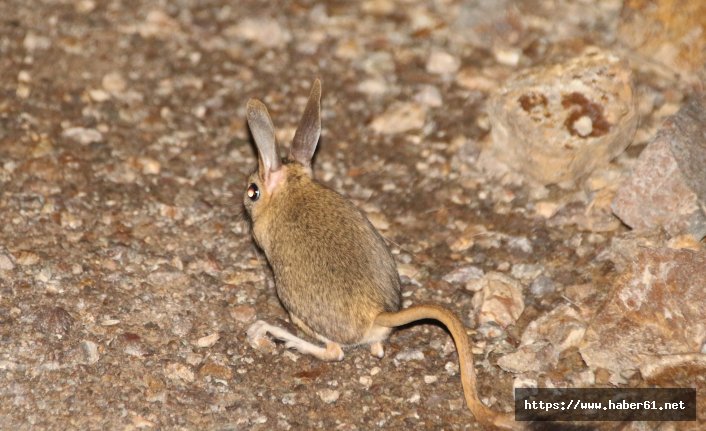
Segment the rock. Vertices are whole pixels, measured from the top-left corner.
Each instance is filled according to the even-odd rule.
[[[367,212],[366,215],[371,224],[379,231],[384,231],[388,230],[390,226],[389,222],[383,214],[379,212]]]
[[[519,282],[505,275],[494,272],[486,274],[482,281],[483,287],[479,292],[474,295],[472,302],[477,314],[477,321],[478,325],[493,323],[505,328],[513,323],[517,320],[524,310],[524,304],[522,292],[522,287]]]
[[[449,238],[450,243],[449,248],[455,252],[462,252],[468,250],[476,243],[476,239],[480,237],[481,238],[488,233],[486,227],[480,224],[468,225],[463,231]]]
[[[360,82],[357,86],[358,91],[365,94],[369,96],[377,97],[383,95],[389,91],[389,87],[382,78],[378,78],[374,79],[365,79]]]
[[[454,24],[454,36],[472,45],[492,51],[517,44],[525,30],[524,20],[522,20],[516,3],[509,0],[475,0],[477,1],[462,2],[458,15]]]
[[[704,244],[696,240],[693,236],[689,235],[680,235],[670,239],[667,243],[667,247],[674,249],[687,249],[697,251],[704,249]]]
[[[38,310],[35,314],[34,327],[37,331],[47,335],[53,335],[64,336],[68,334],[72,327],[75,319],[64,309],[61,307],[47,307]]]
[[[558,354],[572,347],[577,347],[583,338],[586,331],[587,325],[585,318],[570,305],[564,304],[554,309],[531,322],[524,331],[521,338],[521,345],[528,345],[540,342],[547,341],[551,344]]]
[[[200,338],[194,342],[194,345],[201,348],[204,348],[213,346],[220,338],[220,334],[217,332]]]
[[[278,21],[270,18],[245,18],[237,24],[227,28],[224,32],[226,36],[239,38],[254,42],[265,48],[281,48],[291,41],[292,37],[291,33],[286,28],[282,27]]]
[[[237,321],[243,323],[248,323],[254,320],[256,316],[256,311],[254,307],[247,305],[239,305],[231,308],[230,315]]]
[[[145,374],[143,378],[144,394],[146,401],[151,403],[154,402],[165,402],[166,398],[166,386],[162,379],[156,376],[149,374]]]
[[[460,60],[447,52],[436,50],[433,49],[427,61],[426,68],[429,73],[441,75],[449,75],[457,72],[460,67]]]
[[[397,266],[398,273],[402,280],[406,280],[416,285],[421,285],[419,279],[423,278],[425,275],[419,268],[411,264],[407,263],[399,263]]]
[[[587,365],[593,370],[602,368],[610,372],[610,383],[622,383],[656,355],[674,355],[700,352],[706,339],[706,252],[663,248],[642,248],[637,250],[628,268],[618,281],[604,306],[591,321],[580,347],[580,353]]]
[[[140,429],[149,428],[153,428],[157,427],[157,423],[149,420],[138,414],[132,414],[131,419],[132,424],[134,428]]]
[[[81,348],[83,352],[84,356],[84,363],[91,365],[97,363],[100,357],[97,344],[88,340],[86,340],[81,343]]]
[[[422,128],[426,120],[426,109],[421,105],[417,103],[407,102],[396,102],[391,106],[382,114],[372,120],[371,127],[376,133],[383,134],[398,134]]]
[[[694,97],[665,122],[655,138],[641,153],[630,176],[620,187],[612,204],[613,212],[625,223],[634,229],[643,230],[661,226],[672,236],[690,234],[700,239],[706,236],[706,182],[704,178],[706,167],[706,97],[702,94]]]
[[[425,357],[424,353],[420,350],[416,349],[407,349],[400,352],[395,356],[394,360],[399,362],[418,361],[423,361]]]
[[[483,72],[487,69],[474,67],[463,67],[456,76],[456,83],[463,88],[484,93],[489,93],[496,90],[498,87],[498,80],[497,76],[490,76],[486,73]]]
[[[632,85],[632,74],[627,64],[611,53],[590,47],[578,56],[557,64],[532,68],[510,78],[488,103],[487,109],[492,128],[490,146],[484,150],[483,157],[491,156],[543,184],[548,184],[573,181],[606,164],[629,145],[636,129],[638,117]]]
[[[64,228],[68,229],[73,230],[80,228],[83,224],[83,220],[78,216],[74,214],[70,213],[66,211],[62,211],[60,214],[60,225]]]
[[[287,393],[282,396],[281,402],[286,405],[295,405],[297,402],[297,398],[296,393]]]
[[[558,361],[559,356],[555,348],[548,342],[544,341],[518,347],[517,351],[503,356],[497,360],[498,366],[507,371],[515,373],[538,372],[551,370],[555,366]]]
[[[536,319],[529,324],[523,333],[520,345],[516,352],[501,357],[498,361],[498,365],[505,370],[518,373],[549,371],[555,367],[562,352],[572,347],[578,346],[585,333],[587,324],[584,318],[570,305],[560,305],[560,306]]]
[[[535,264],[517,263],[512,266],[510,273],[512,277],[525,283],[529,283],[535,279],[544,272],[544,267],[540,265]]]
[[[557,290],[557,284],[550,278],[544,275],[540,275],[532,281],[529,287],[530,294],[534,297],[541,298],[549,295]]]
[[[91,12],[95,10],[96,6],[96,4],[94,0],[80,0],[74,4],[74,7],[76,11],[82,14],[86,14]]]
[[[175,288],[187,286],[189,282],[189,278],[185,273],[172,270],[166,269],[164,270],[160,270],[150,273],[147,278],[147,282],[152,285],[158,287],[162,287]]]
[[[484,273],[482,269],[476,266],[464,266],[456,269],[447,274],[443,278],[443,280],[451,284],[464,284],[471,280],[480,279],[483,277]]]
[[[141,338],[138,334],[131,332],[124,332],[116,337],[111,344],[111,348],[115,349],[127,355],[138,358],[150,354],[150,352],[145,346]]]
[[[618,272],[625,272],[634,261],[634,257],[638,254],[640,250],[647,248],[659,248],[667,246],[666,232],[655,229],[650,231],[644,232],[629,231],[622,234],[614,236],[611,240],[610,246],[599,255],[598,260],[610,260],[614,265]]]
[[[112,72],[105,75],[102,79],[102,85],[103,89],[112,94],[117,95],[123,93],[127,87],[127,83],[120,73],[116,72]]]
[[[533,248],[531,241],[526,237],[507,236],[507,245],[512,249],[518,250],[528,254],[532,254]]]
[[[423,85],[415,95],[414,100],[419,103],[428,107],[436,108],[437,107],[441,107],[443,104],[443,100],[440,92],[438,88],[434,86],[428,85]]]
[[[263,329],[265,322],[257,321],[251,325],[246,332],[246,338],[251,347],[256,350],[264,353],[271,354],[276,351],[276,344],[266,333]]]
[[[14,253],[15,261],[18,264],[22,266],[29,266],[36,265],[40,260],[40,256],[36,253],[32,251],[26,250],[21,250]]]
[[[636,0],[625,3],[620,19],[618,34],[619,41],[642,56],[647,63],[657,63],[677,74],[694,81],[698,79],[697,72],[701,71],[706,61],[706,3],[702,1],[645,0]]]
[[[110,97],[111,97],[109,93],[101,89],[90,89],[92,90],[88,90],[88,94],[91,99],[95,102],[104,102],[110,99]]]
[[[173,380],[181,380],[185,382],[190,383],[195,380],[195,375],[191,368],[183,364],[179,363],[168,363],[164,368],[164,374],[166,378]]]
[[[103,136],[101,132],[95,129],[92,129],[80,127],[74,127],[66,129],[62,132],[62,136],[65,138],[78,143],[82,145],[88,145],[92,143],[99,142],[103,142]]]
[[[317,394],[321,400],[328,404],[331,404],[336,402],[340,396],[340,392],[338,390],[328,389],[328,388],[317,391]]]
[[[148,12],[144,21],[135,27],[126,29],[130,33],[137,33],[144,38],[149,38],[166,39],[180,33],[180,26],[178,21],[174,19],[165,12],[158,9],[153,9]]]
[[[535,204],[534,209],[537,214],[542,217],[548,219],[554,216],[561,208],[561,204],[557,202],[547,201],[540,201]]]
[[[198,373],[199,378],[202,379],[209,377],[221,380],[228,381],[232,379],[233,375],[231,368],[226,365],[209,360],[202,365],[199,370]]]
[[[137,167],[138,165],[141,169],[141,172],[146,175],[156,175],[160,173],[161,169],[161,163],[154,159],[147,157],[141,157],[136,160]]]
[[[28,31],[23,41],[23,46],[27,51],[31,52],[37,50],[44,50],[50,48],[53,40],[47,37],[38,35],[32,32],[33,31]]]
[[[0,270],[7,271],[14,270],[15,266],[12,260],[8,255],[4,253],[0,253]]]
[[[361,376],[359,379],[359,383],[367,388],[369,388],[372,384],[372,377],[370,376]]]

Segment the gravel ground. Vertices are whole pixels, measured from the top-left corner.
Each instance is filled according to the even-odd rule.
[[[453,342],[439,325],[415,325],[393,334],[380,361],[364,349],[350,349],[341,363],[322,363],[274,344],[260,351],[247,344],[245,330],[257,318],[293,328],[278,301],[264,255],[253,244],[241,202],[247,176],[257,165],[245,122],[245,102],[252,96],[267,102],[282,143],[290,140],[314,77],[323,79],[323,134],[315,164],[316,176],[363,208],[390,243],[403,276],[405,305],[431,301],[446,305],[463,318],[475,343],[481,397],[497,410],[511,411],[514,374],[498,367],[497,359],[515,350],[528,323],[579,297],[581,310],[591,313],[602,305],[617,274],[611,259],[597,259],[615,237],[629,231],[606,210],[605,201],[580,186],[538,186],[491,163],[482,169],[476,161],[489,136],[489,121],[483,110],[490,94],[516,71],[593,44],[615,48],[632,59],[641,120],[634,143],[606,172],[624,173],[664,119],[678,109],[689,86],[664,68],[638,59],[616,38],[621,2],[601,2],[598,8],[571,1],[553,9],[547,2],[481,2],[487,26],[477,31],[476,7],[458,0],[333,2],[180,1],[7,0],[0,6],[0,429],[400,429],[480,430],[463,402]],[[506,274],[521,283],[525,308],[512,325],[477,331],[470,272]],[[575,347],[562,352],[557,367],[543,374],[538,383],[577,385],[589,370]],[[606,385],[598,373],[592,382]]]

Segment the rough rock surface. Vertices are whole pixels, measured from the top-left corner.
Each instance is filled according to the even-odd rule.
[[[504,328],[514,323],[519,317],[524,309],[523,290],[519,282],[512,278],[499,273],[487,273],[481,280],[482,289],[473,296],[473,304],[476,309],[478,326],[497,325]]]
[[[704,174],[706,170],[706,94],[697,94],[672,117],[666,121],[655,139],[642,152],[633,170],[625,182],[619,189],[612,204],[613,211],[621,220],[634,229],[649,229],[662,226],[670,235],[690,234],[700,239],[706,236],[706,182]]]
[[[706,79],[703,68],[706,63],[706,4],[702,1],[676,0],[633,0],[626,2],[621,14],[618,37],[621,42],[633,49],[648,61],[657,63],[671,72],[691,80]]]
[[[517,351],[503,356],[498,361],[498,365],[503,369],[517,373],[530,373],[520,376],[526,378],[534,377],[536,372],[548,372],[556,366],[562,353],[568,349],[577,347],[583,338],[587,327],[586,316],[582,316],[573,305],[564,304],[545,314],[528,324],[522,335]]]
[[[610,372],[610,381],[615,384],[625,382],[654,356],[699,353],[706,342],[706,255],[705,251],[677,250],[662,248],[639,250],[627,272],[621,276],[604,306],[591,321],[580,347],[581,355],[591,369],[603,369]],[[610,346],[621,346],[617,350]]]
[[[486,152],[543,184],[570,182],[593,171],[597,167],[604,165],[623,151],[630,143],[636,129],[638,118],[635,102],[632,73],[625,62],[613,53],[591,48],[576,57],[548,66],[542,66],[521,72],[507,81],[489,102],[487,108],[491,126],[492,142]]]

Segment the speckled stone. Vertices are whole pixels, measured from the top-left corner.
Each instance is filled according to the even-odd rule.
[[[634,229],[643,230],[660,227],[664,228],[670,235],[690,234],[699,239],[706,237],[706,182],[704,178],[706,167],[706,95],[696,95],[675,114],[664,123],[657,136],[643,151],[628,178],[621,186],[612,203],[612,209],[621,220]]]
[[[492,128],[491,133],[492,143],[484,153],[497,158],[518,171],[544,184],[574,181],[606,163],[622,152],[630,143],[636,129],[638,117],[633,88],[633,75],[626,63],[613,53],[592,48],[577,56],[555,64],[539,66],[522,72],[505,82],[488,103],[487,109]]]

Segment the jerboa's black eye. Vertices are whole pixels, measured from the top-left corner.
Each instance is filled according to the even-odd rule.
[[[247,191],[247,195],[250,200],[254,202],[258,200],[260,196],[260,192],[259,188],[255,183],[251,183],[248,188]]]

